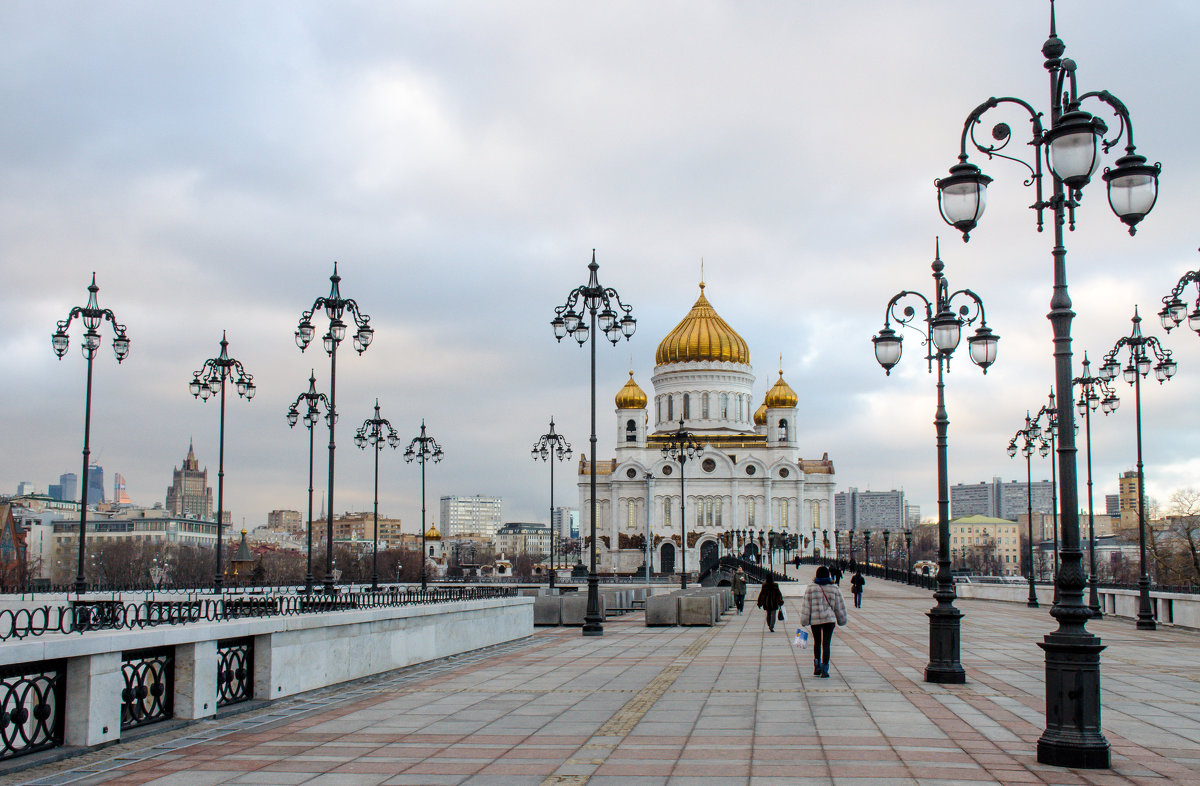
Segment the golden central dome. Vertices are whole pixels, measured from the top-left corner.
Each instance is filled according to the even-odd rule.
[[[779,373],[779,378],[771,389],[766,394],[764,403],[767,408],[789,408],[797,406],[798,402],[798,396],[794,390],[782,379],[782,369]]]
[[[634,371],[629,371],[629,379],[625,384],[618,392],[615,397],[615,404],[618,409],[642,409],[646,407],[648,403],[648,398],[646,394],[634,380],[633,377]]]
[[[718,315],[703,293],[704,283],[700,283],[700,295],[690,311],[683,319],[659,344],[656,354],[656,363],[660,365],[669,363],[715,361],[750,364],[750,353],[745,340]]]

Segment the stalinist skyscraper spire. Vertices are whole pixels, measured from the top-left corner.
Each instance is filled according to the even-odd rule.
[[[191,515],[205,519],[211,519],[213,512],[212,488],[207,485],[207,469],[201,470],[195,456],[193,443],[189,440],[189,449],[181,468],[174,469],[172,485],[167,490],[165,508],[175,516]]]

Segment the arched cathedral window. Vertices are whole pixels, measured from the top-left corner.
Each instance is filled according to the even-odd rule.
[[[635,420],[631,419],[627,421],[626,428],[626,443],[636,443],[637,439],[637,432]]]
[[[729,416],[729,395],[722,392],[720,400],[720,415],[721,419],[727,419]]]
[[[702,412],[701,416],[704,420],[709,418],[709,404],[710,402],[709,393],[705,392],[702,396],[701,402],[702,408]]]
[[[786,419],[780,419],[779,424],[779,441],[784,442],[788,442],[788,423]]]
[[[689,420],[691,416],[690,411],[690,393],[683,393],[683,408],[682,417]]]

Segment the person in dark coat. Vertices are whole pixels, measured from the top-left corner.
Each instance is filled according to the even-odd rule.
[[[742,614],[744,607],[744,603],[747,587],[747,583],[744,571],[739,566],[733,577],[731,584],[732,593],[734,598],[738,614]]]
[[[831,576],[834,583],[839,585],[842,577],[842,569],[835,564],[831,566]]]
[[[855,608],[861,608],[862,597],[865,581],[860,571],[856,571],[854,575],[850,580],[854,601]]]
[[[761,587],[757,601],[757,606],[766,612],[766,620],[769,630],[773,633],[778,611],[783,605],[782,593],[777,583],[768,575]]]

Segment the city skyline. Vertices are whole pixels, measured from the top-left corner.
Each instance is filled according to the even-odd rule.
[[[301,355],[291,338],[301,311],[326,292],[336,259],[344,294],[371,316],[376,340],[365,353],[339,352],[336,512],[367,510],[372,500],[370,457],[353,448],[350,425],[369,415],[377,397],[405,441],[426,422],[447,456],[428,470],[428,497],[480,494],[504,498],[505,521],[543,521],[549,500],[545,468],[527,454],[551,415],[578,457],[556,475],[555,501],[578,506],[574,469],[588,442],[587,350],[554,341],[549,323],[564,294],[585,280],[593,247],[603,280],[633,305],[638,330],[629,344],[597,347],[598,456],[613,456],[612,401],[631,369],[648,390],[656,346],[694,302],[703,264],[707,298],[753,350],[756,407],[779,371],[800,396],[799,453],[833,460],[839,489],[902,489],[927,519],[936,511],[933,379],[912,333],[890,378],[875,363],[870,337],[881,327],[886,300],[900,288],[927,291],[937,235],[951,288],[970,287],[986,301],[988,323],[1001,338],[996,362],[984,377],[959,348],[947,381],[951,484],[1025,474],[1004,451],[1014,430],[1044,403],[1052,381],[1050,232],[1038,233],[1019,166],[972,156],[994,180],[986,214],[967,245],[940,219],[933,182],[955,161],[963,119],[989,95],[1020,95],[1044,109],[1046,84],[1040,49],[1049,28],[1047,2],[996,10],[944,0],[902,7],[880,2],[824,7],[743,7],[736,4],[474,7],[469,15],[436,6],[330,8],[317,4],[80,7],[67,16],[49,6],[0,8],[1,90],[16,121],[0,131],[0,265],[10,297],[0,316],[6,377],[0,404],[21,448],[0,455],[0,488],[79,472],[85,372],[77,327],[61,362],[48,345],[56,321],[83,302],[94,270],[101,304],[127,326],[131,354],[118,368],[106,333],[94,367],[92,463],[120,468],[135,504],[157,502],[187,439],[216,474],[216,403],[196,404],[186,386],[223,331],[259,386],[257,398],[226,403],[225,508],[255,523],[273,509],[306,510],[307,435],[288,429],[284,413],[315,368],[317,391],[328,391],[328,359],[317,342]],[[1086,350],[1094,366],[1128,328],[1134,305],[1180,364],[1176,378],[1145,389],[1146,493],[1164,503],[1172,489],[1200,484],[1200,414],[1188,406],[1200,384],[1200,338],[1183,327],[1164,337],[1155,314],[1180,274],[1200,267],[1191,221],[1199,165],[1189,133],[1200,109],[1177,98],[1200,63],[1191,41],[1200,7],[1161,3],[1132,16],[1121,2],[1060,0],[1057,30],[1078,65],[1081,90],[1113,90],[1136,117],[1138,151],[1163,165],[1161,198],[1133,239],[1109,210],[1099,178],[1087,188],[1067,245],[1076,369]],[[1118,379],[1119,411],[1092,419],[1096,509],[1135,457],[1132,390]],[[380,507],[415,531],[420,519],[420,470],[394,460],[380,467]],[[317,426],[316,503],[322,498],[327,432]],[[1080,502],[1086,504],[1083,428],[1078,438]],[[1035,480],[1050,476],[1047,461],[1034,458]]]

